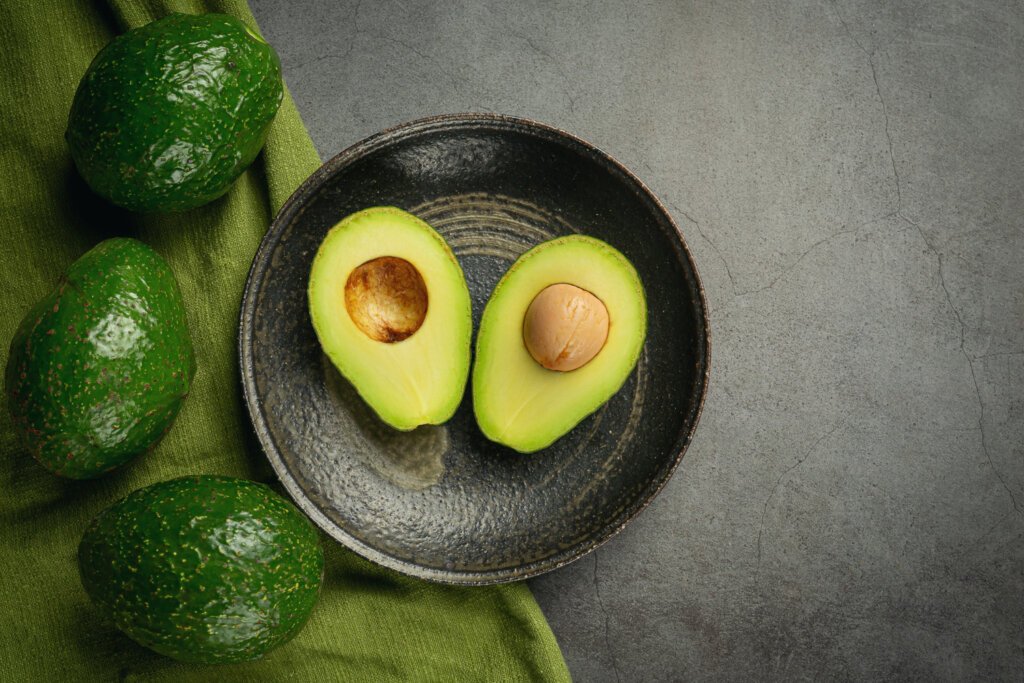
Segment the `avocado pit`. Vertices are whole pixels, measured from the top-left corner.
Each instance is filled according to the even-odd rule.
[[[524,317],[523,338],[526,348],[537,363],[550,370],[568,372],[582,367],[591,361],[603,347],[607,339],[609,327],[609,318],[607,308],[601,300],[588,291],[570,284],[560,283],[545,287],[532,301]]]
[[[386,256],[370,260],[355,268],[347,279],[344,290],[345,307],[354,324],[371,339],[386,343],[399,342],[413,335],[423,324],[428,309],[428,297],[426,285],[419,271],[409,262],[398,257]]]

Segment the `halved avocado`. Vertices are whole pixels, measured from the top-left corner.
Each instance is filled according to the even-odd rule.
[[[470,297],[461,267],[444,239],[424,221],[396,207],[373,207],[351,214],[334,226],[321,244],[313,262],[308,287],[309,309],[313,325],[324,352],[381,419],[398,430],[410,430],[422,424],[441,424],[451,417],[460,403],[468,377],[472,323]]]
[[[643,286],[632,264],[612,246],[589,236],[571,235],[538,245],[519,258],[498,283],[485,309],[478,334],[472,384],[474,409],[479,427],[488,438],[525,454],[546,448],[607,401],[621,387],[638,361],[646,333],[646,300]]]

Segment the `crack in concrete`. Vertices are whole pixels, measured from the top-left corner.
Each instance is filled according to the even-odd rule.
[[[791,263],[780,271],[776,277],[766,285],[759,288],[736,292],[735,297],[742,297],[762,292],[770,289],[796,268],[798,264],[816,248],[841,236],[859,233],[861,229],[892,217],[900,216],[897,211],[891,211],[881,216],[869,219],[850,228],[844,228],[812,244]],[[874,233],[866,233],[869,235]]]
[[[936,258],[939,282],[948,306],[952,312],[959,326],[959,351],[967,363],[979,409],[978,426],[982,450],[993,473],[1006,491],[1010,498],[1013,509],[1019,514],[1023,512],[1013,491],[1010,487],[1001,471],[995,465],[987,441],[984,422],[985,414],[985,406],[977,379],[974,364],[977,359],[973,358],[966,349],[966,336],[967,326],[963,319],[959,310],[954,304],[945,279],[943,254],[933,245],[920,225],[898,212],[899,217],[917,230],[926,247]]]
[[[354,47],[354,43],[350,43],[347,49],[343,52],[329,52],[312,59],[307,60],[293,66],[289,67],[289,71],[296,72],[310,66],[312,66],[329,59],[345,59],[349,57],[353,51]]]
[[[612,667],[615,673],[617,682],[621,683],[620,673],[612,644],[610,638],[610,616],[604,604],[599,587],[598,576],[598,563],[597,550],[593,554],[593,571],[592,580],[598,603],[604,617],[604,636],[606,648],[611,659]]]
[[[835,2],[831,3],[834,12],[838,20],[845,30],[847,34],[856,45],[862,51],[870,57],[873,52],[871,53],[863,46],[853,33],[850,28],[842,17],[838,7]]]
[[[888,145],[888,152],[893,172],[897,197],[897,205],[894,213],[901,216],[902,206],[902,195],[901,182],[897,166],[894,155],[893,142],[890,130],[890,121],[888,113],[888,108],[882,94],[877,75],[877,70],[874,61],[873,53],[867,56],[871,70],[873,80],[878,98],[881,105],[884,119],[884,130]]]
[[[841,230],[812,244],[790,264],[782,269],[768,284],[758,288],[741,291],[737,286],[726,259],[715,243],[705,234],[699,222],[670,202],[669,205],[693,223],[701,235],[710,245],[724,265],[736,297],[742,297],[763,292],[772,288],[790,272],[812,251],[823,244],[844,234],[851,234],[861,227],[896,216],[906,219],[902,215],[902,193],[900,177],[895,160],[887,106],[881,92],[874,60],[875,50],[869,52],[855,36],[833,3],[833,9],[838,20],[854,43],[868,58],[873,80],[884,118],[884,128],[888,146],[888,153],[895,180],[896,198],[896,208],[880,217],[869,220],[851,229]]]
[[[560,60],[555,59],[552,54],[538,46],[530,36],[515,32],[511,34],[524,41],[535,53],[540,55],[553,65],[558,73],[561,77],[560,89],[568,102],[570,114],[575,114],[576,106],[576,98],[570,93],[566,84],[571,81],[563,68]]]
[[[694,225],[697,231],[718,257],[723,265],[735,295],[738,290],[736,283],[728,263],[723,254],[717,246],[702,229],[701,224],[688,213],[680,208],[673,202],[666,200],[665,203],[678,214],[682,215],[684,218]],[[650,170],[650,165],[645,164]]]
[[[895,157],[888,108],[879,83],[875,58],[877,47],[869,52],[860,42],[843,19],[836,4],[831,4],[838,20],[857,47],[867,56],[873,81],[884,118],[884,130],[888,145],[888,152],[892,169],[896,194],[896,208],[891,214],[916,229],[924,242],[927,249],[935,255],[937,261],[939,282],[944,293],[947,304],[952,311],[959,326],[959,351],[967,362],[979,408],[978,427],[983,452],[994,474],[1008,494],[1014,510],[1018,513],[1022,512],[1015,495],[1001,472],[995,465],[988,446],[984,425],[985,408],[976,375],[974,360],[966,349],[966,326],[959,310],[954,304],[945,279],[943,254],[931,243],[922,227],[903,213],[902,185]]]
[[[772,499],[775,495],[780,486],[783,479],[801,465],[815,452],[819,445],[839,429],[840,425],[837,423],[826,433],[817,439],[805,453],[802,457],[780,474],[764,503],[758,531],[757,542],[757,561],[755,571],[755,586],[759,584],[760,569],[762,558],[762,540],[767,509]]]
[[[811,245],[790,264],[782,269],[767,285],[754,289],[736,292],[735,297],[743,297],[763,292],[773,287],[787,275],[794,270],[801,261],[818,247],[841,236],[851,234],[857,234],[862,228],[899,215],[895,210],[881,216],[867,220],[850,228],[845,228],[817,241]]]
[[[351,14],[351,20],[352,24],[355,29],[357,34],[362,30],[359,24],[359,16],[362,9],[363,1],[365,0],[357,0],[354,8]]]
[[[838,21],[842,26],[850,39],[867,58],[876,92],[882,111],[884,119],[884,130],[887,140],[889,157],[893,172],[897,197],[897,207],[888,217],[895,215],[902,217],[902,191],[900,178],[894,155],[894,149],[890,126],[890,120],[888,112],[888,107],[882,94],[878,78],[875,60],[875,55],[878,50],[877,46],[869,51],[857,38],[843,18],[837,6],[834,1],[831,5]]]
[[[971,380],[974,384],[974,391],[978,398],[978,431],[981,432],[981,450],[985,455],[985,459],[988,460],[988,466],[992,468],[992,472],[1002,485],[1010,496],[1010,502],[1014,507],[1018,514],[1023,512],[1010,485],[992,460],[992,455],[988,448],[988,443],[985,439],[985,402],[981,398],[981,389],[978,388],[978,379],[974,372],[974,363],[969,357],[966,365],[971,372]],[[964,357],[968,357],[965,351]]]
[[[996,352],[977,355],[973,357],[975,361],[989,359],[989,358],[1008,357],[1024,355],[1024,350],[1020,351],[1016,351]]]
[[[851,229],[844,229],[837,232],[814,243],[803,252],[793,262],[778,273],[768,284],[756,289],[748,290],[736,293],[736,297],[743,297],[759,293],[770,289],[794,269],[807,256],[818,247],[838,237],[848,234],[853,234],[857,232],[857,228]]]
[[[945,573],[949,576],[953,576],[954,569],[960,565],[964,559],[972,555],[976,548],[980,547],[987,538],[1014,513],[1008,512],[1000,517],[986,532],[976,537],[965,549],[960,552],[954,560],[945,566]]]
[[[289,71],[296,72],[310,66],[313,66],[329,59],[345,59],[349,57],[355,48],[355,44],[354,37],[360,34],[362,31],[359,25],[358,18],[364,0],[358,0],[350,15],[350,22],[354,29],[353,40],[350,40],[347,48],[343,51],[331,51],[313,58],[306,60],[288,68]]]
[[[379,37],[387,41],[405,48],[426,62],[431,63],[445,76],[451,81],[454,90],[459,90],[462,82],[460,78],[450,71],[441,61],[434,57],[425,53],[414,45],[389,34],[383,34]]]
[[[899,216],[898,212],[892,211],[878,217],[867,220],[850,228],[845,228],[819,240],[808,247],[791,263],[783,268],[768,284],[758,288],[746,290],[739,289],[729,267],[728,261],[721,251],[705,232],[699,222],[673,202],[666,200],[665,202],[672,210],[681,215],[694,225],[697,231],[718,257],[725,269],[736,298],[743,297],[763,292],[773,287],[797,267],[802,260],[818,247],[843,235],[856,234],[863,228],[886,219]]]
[[[987,444],[984,426],[985,407],[976,376],[973,362],[961,344],[961,351],[967,361],[979,406],[978,428],[980,432],[980,437],[982,448],[990,467],[997,478],[1010,497],[1013,508],[1019,514],[1022,512],[1015,495],[1001,472],[995,465]]]

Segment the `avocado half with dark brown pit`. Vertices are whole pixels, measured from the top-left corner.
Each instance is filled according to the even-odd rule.
[[[552,444],[607,401],[622,386],[639,359],[646,333],[646,300],[643,286],[632,264],[612,246],[589,236],[573,235],[542,243],[524,254],[509,269],[494,290],[484,311],[477,339],[473,379],[473,405],[478,424],[487,438],[522,452],[534,452]]]
[[[469,372],[472,319],[469,294],[461,267],[445,240],[424,221],[396,207],[372,207],[347,216],[330,230],[314,258],[308,285],[309,310],[314,329],[326,356],[384,422],[402,431],[426,424],[441,424],[451,417],[460,403]]]

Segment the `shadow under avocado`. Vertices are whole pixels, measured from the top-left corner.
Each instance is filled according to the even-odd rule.
[[[352,385],[338,371],[326,356],[321,357],[326,386],[342,425],[342,433],[349,441],[346,445],[365,464],[382,477],[400,487],[415,490],[423,490],[438,483],[444,473],[444,456],[450,444],[447,428],[442,425],[425,425],[407,432],[397,430],[384,423],[363,400]]]
[[[67,226],[74,226],[74,232],[87,237],[88,248],[106,239],[114,237],[134,237],[136,232],[133,218],[131,213],[107,201],[95,193],[82,178],[69,156],[63,174],[63,201],[60,205]]]
[[[70,510],[96,512],[112,502],[112,492],[122,491],[135,461],[130,462],[96,479],[75,480],[61,477],[52,473],[37,462],[25,448],[16,448],[2,455],[3,484],[5,491],[32,491],[32,496],[22,496],[23,503],[10,505],[11,521],[21,526],[23,531],[41,532],[51,528],[51,524],[67,518]]]
[[[174,660],[163,656],[140,645],[123,633],[110,621],[104,618],[90,603],[84,609],[74,612],[74,620],[70,625],[73,635],[70,646],[80,650],[85,658],[106,664],[109,669],[117,669],[117,680],[127,680],[129,676],[143,676],[152,675],[182,665]]]

